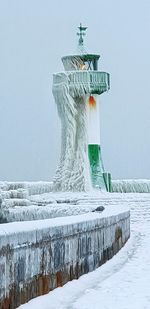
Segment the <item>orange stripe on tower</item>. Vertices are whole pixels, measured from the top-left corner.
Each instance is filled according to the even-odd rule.
[[[91,108],[95,107],[96,105],[96,101],[92,95],[90,95],[88,99],[88,103]]]

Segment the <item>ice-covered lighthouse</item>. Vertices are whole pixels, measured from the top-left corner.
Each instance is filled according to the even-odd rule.
[[[104,92],[109,90],[110,84],[109,73],[98,71],[98,62],[100,55],[88,53],[85,52],[84,47],[83,37],[85,34],[87,27],[83,27],[80,23],[78,34],[79,38],[78,45],[79,54],[75,55],[69,55],[62,58],[65,71],[53,75],[53,93],[57,107],[59,116],[61,120],[61,151],[60,160],[53,182],[53,187],[54,191],[88,191],[93,188],[97,189],[110,191],[111,185],[110,174],[104,172],[101,154],[100,135],[100,120],[99,107],[100,105],[98,101],[100,95]]]

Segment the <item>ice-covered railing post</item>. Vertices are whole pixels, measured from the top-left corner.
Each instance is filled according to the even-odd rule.
[[[62,61],[65,69],[65,72],[58,73],[53,75],[53,93],[57,106],[59,116],[61,120],[62,131],[61,142],[61,153],[60,160],[53,182],[53,189],[56,191],[89,191],[92,187],[110,191],[110,178],[104,171],[101,154],[100,139],[100,128],[99,111],[98,96],[104,92],[109,90],[110,86],[109,77],[108,73],[98,71],[98,61],[100,56],[95,54],[89,54],[85,52],[83,42],[83,37],[87,28],[80,24],[79,31],[79,42],[78,47],[79,51],[79,55],[74,55],[62,57]]]

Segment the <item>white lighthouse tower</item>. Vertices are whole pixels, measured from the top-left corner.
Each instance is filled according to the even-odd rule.
[[[78,47],[79,51],[79,55],[70,55],[61,58],[65,69],[65,72],[58,73],[53,75],[53,93],[58,110],[58,113],[61,120],[62,129],[61,142],[61,155],[60,160],[53,183],[54,183],[54,190],[61,191],[87,191],[93,188],[110,191],[111,187],[110,174],[104,172],[104,169],[102,161],[100,139],[99,97],[103,92],[108,91],[110,87],[109,74],[105,72],[98,71],[98,61],[100,57],[99,55],[86,53],[84,49],[83,38],[87,27],[84,27],[80,24],[78,33],[79,37]]]

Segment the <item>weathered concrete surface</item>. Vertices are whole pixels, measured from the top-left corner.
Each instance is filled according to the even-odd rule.
[[[59,224],[57,219],[48,220],[40,227],[37,220],[34,224],[31,221],[28,229],[24,222],[20,224],[16,232],[12,232],[15,223],[3,224],[3,229],[0,230],[0,309],[13,309],[33,298],[37,296],[42,295],[59,286],[63,285],[67,282],[84,274],[95,269],[108,260],[123,246],[129,237],[130,233],[130,212],[124,210],[119,214],[103,217],[99,214],[95,213],[87,214],[76,217],[76,222],[70,218],[70,224],[65,222],[68,218],[63,218],[64,222]],[[7,225],[9,232],[6,232]],[[55,227],[55,220],[57,223]],[[35,228],[36,225],[39,227]]]

